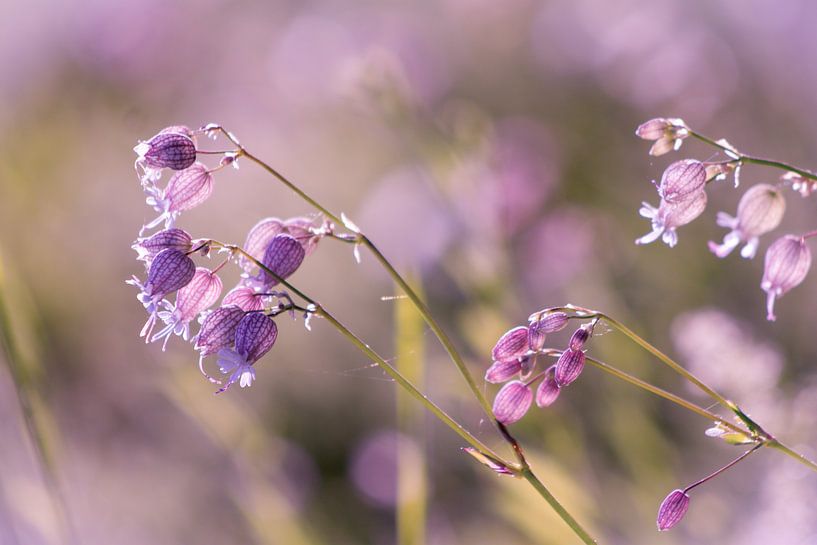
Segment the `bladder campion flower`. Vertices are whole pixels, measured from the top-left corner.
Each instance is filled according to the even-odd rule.
[[[750,188],[742,197],[738,205],[736,217],[731,216],[723,212],[719,212],[716,221],[719,226],[729,228],[730,232],[724,237],[722,244],[709,241],[709,249],[720,258],[727,257],[740,243],[745,243],[740,255],[745,258],[753,258],[756,254],[760,236],[769,232],[779,225],[784,215],[786,206],[784,197],[777,187],[767,184],[759,184]]]
[[[274,236],[264,252],[264,256],[261,261],[265,267],[274,273],[279,278],[276,278],[265,270],[260,271],[256,276],[246,278],[245,282],[250,286],[265,290],[278,285],[279,279],[286,279],[298,269],[305,257],[305,251],[300,243],[288,234],[279,234]]]
[[[576,350],[569,348],[561,354],[557,361],[555,372],[555,381],[561,387],[567,386],[578,378],[584,367],[586,358],[585,353],[581,350]]]
[[[161,214],[143,228],[148,229],[164,222],[166,229],[172,227],[181,212],[189,210],[201,204],[209,198],[213,190],[213,179],[212,172],[203,164],[197,162],[188,168],[175,173],[164,190],[156,188],[146,190],[148,195],[146,202]]]
[[[218,364],[221,372],[229,377],[226,383],[217,393],[221,393],[230,387],[233,383],[238,382],[242,388],[250,386],[255,377],[254,364],[271,349],[277,338],[277,325],[270,317],[261,312],[251,312],[245,314],[236,328],[235,335],[234,348],[225,348],[218,352]]]
[[[695,219],[704,211],[707,201],[706,191],[701,191],[693,197],[675,204],[671,204],[662,199],[658,209],[643,201],[642,207],[639,211],[640,215],[651,220],[652,224],[652,231],[646,235],[636,240],[635,243],[639,245],[650,243],[660,238],[670,247],[677,245],[678,239],[676,231],[678,227],[688,224]]]
[[[678,118],[654,118],[640,125],[636,130],[636,135],[641,138],[647,140],[654,140],[654,143],[649,152],[651,156],[659,156],[671,151],[680,149],[683,139],[689,135],[689,131],[683,120]]]
[[[808,273],[811,263],[811,254],[803,236],[785,235],[774,242],[768,249],[766,253],[764,271],[761,287],[767,294],[767,320],[775,321],[774,307],[776,299],[780,297],[801,283]]]
[[[222,282],[218,275],[208,269],[200,267],[196,269],[193,277],[189,283],[177,291],[175,305],[165,302],[166,310],[158,312],[158,316],[166,325],[163,329],[150,338],[151,342],[164,338],[162,350],[166,347],[168,340],[172,334],[179,335],[185,340],[189,340],[189,324],[202,312],[206,310],[216,302],[220,295],[223,287]]]
[[[492,349],[492,356],[494,360],[499,362],[504,361],[513,360],[527,353],[529,348],[528,333],[528,328],[524,326],[520,326],[514,328],[503,334]]]
[[[561,388],[555,378],[556,365],[553,365],[546,370],[542,381],[536,390],[535,399],[537,406],[541,408],[547,407],[551,405],[555,402],[559,395]]]
[[[221,306],[232,305],[236,305],[245,311],[258,311],[264,309],[264,303],[263,296],[257,293],[250,287],[239,285],[234,288],[224,296]]]
[[[502,387],[495,398],[493,406],[493,411],[494,415],[498,421],[504,424],[511,424],[516,422],[524,416],[530,407],[533,400],[533,393],[528,385],[521,381],[510,381]]]
[[[203,375],[216,384],[220,382],[211,377],[204,371],[203,364],[204,358],[221,350],[233,346],[236,328],[245,315],[245,311],[238,306],[233,304],[221,306],[206,316],[202,322],[199,332],[194,339],[194,349],[200,351],[199,368]]]
[[[699,161],[687,159],[675,162],[668,166],[662,176],[658,191],[663,200],[669,203],[676,204],[686,200],[691,199],[703,189],[706,183],[706,170],[703,164]]]
[[[141,177],[144,185],[152,184],[160,177],[162,168],[168,168],[174,170],[184,170],[193,164],[196,158],[196,145],[192,138],[192,133],[185,127],[168,127],[145,142],[141,142],[133,148],[138,157],[135,163],[137,170],[141,168],[143,172]],[[186,130],[187,134],[172,131],[177,130]]]
[[[138,253],[137,260],[144,261],[148,267],[155,256],[164,249],[171,248],[178,250],[184,253],[190,252],[192,248],[192,237],[185,231],[178,228],[173,228],[160,231],[149,237],[143,237],[136,240],[131,247]]]

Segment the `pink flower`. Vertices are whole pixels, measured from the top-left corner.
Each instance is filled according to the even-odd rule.
[[[657,526],[659,531],[665,531],[670,529],[676,525],[684,516],[689,508],[690,498],[683,490],[677,489],[671,492],[663,501],[659,508],[657,519]]]
[[[533,394],[529,386],[520,381],[511,381],[501,388],[494,400],[493,409],[494,415],[498,421],[504,424],[511,424],[516,422],[523,417],[530,407],[533,400]]]
[[[156,188],[145,188],[149,196],[145,201],[161,214],[155,219],[144,226],[143,230],[154,227],[164,221],[166,229],[172,227],[177,217],[183,212],[191,209],[201,204],[209,198],[213,190],[213,179],[211,171],[203,164],[198,162],[184,170],[175,173],[164,190]]]
[[[704,189],[706,182],[706,170],[702,163],[698,161],[688,159],[675,162],[668,166],[664,172],[658,190],[663,200],[669,203],[676,204],[689,199]]]
[[[774,304],[777,299],[802,282],[808,273],[811,263],[811,254],[804,237],[799,237],[792,235],[785,235],[774,242],[768,249],[766,253],[764,271],[761,287],[767,294],[767,320],[772,321],[776,319],[774,312]]]
[[[165,301],[164,306],[166,310],[158,312],[158,317],[166,324],[164,328],[150,338],[151,342],[164,338],[162,350],[164,350],[169,339],[172,334],[179,335],[185,340],[189,340],[189,325],[199,314],[207,309],[217,301],[222,291],[222,282],[218,275],[205,268],[196,268],[194,275],[190,282],[179,290],[176,297],[175,306]]]
[[[652,231],[646,235],[636,240],[635,243],[639,245],[650,243],[660,238],[670,247],[674,247],[678,240],[676,229],[693,221],[704,211],[707,201],[706,191],[701,191],[694,196],[687,200],[672,204],[662,200],[658,208],[653,207],[646,202],[642,203],[642,207],[639,211],[640,215],[652,220]]]
[[[759,184],[750,188],[742,197],[738,205],[736,218],[720,211],[717,216],[717,225],[731,229],[720,245],[714,242],[709,241],[709,249],[720,258],[727,257],[740,243],[745,243],[740,255],[745,258],[753,258],[756,253],[760,236],[769,232],[779,225],[784,215],[786,206],[782,193],[774,186],[767,184]]]
[[[689,131],[683,120],[678,118],[654,118],[640,125],[636,130],[636,135],[642,139],[655,141],[649,152],[651,156],[659,156],[671,151],[680,149],[683,140],[689,135]]]

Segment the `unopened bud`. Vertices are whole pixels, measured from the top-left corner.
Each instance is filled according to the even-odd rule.
[[[657,526],[659,531],[665,531],[670,529],[676,525],[684,516],[689,508],[690,498],[684,491],[677,489],[671,492],[664,500],[660,506],[657,518]]]

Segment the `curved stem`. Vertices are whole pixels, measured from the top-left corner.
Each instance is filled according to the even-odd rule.
[[[492,412],[491,406],[483,394],[474,378],[468,370],[464,361],[450,339],[432,315],[428,307],[371,240],[364,233],[358,233],[358,242],[368,248],[395,282],[408,297],[439,340],[465,380],[469,388],[482,409],[491,421],[496,422]],[[241,154],[258,165],[272,175],[279,181],[328,218],[339,224],[345,224],[342,218],[330,211],[271,166],[242,147]]]
[[[805,178],[813,180],[817,180],[817,174],[807,170],[780,161],[757,157],[749,155],[745,155],[729,147],[724,145],[690,129],[689,135],[707,144],[726,152],[731,156],[737,155],[737,160],[742,162],[766,166],[796,173]]]
[[[694,488],[708,481],[729,469],[744,459],[764,445],[764,442],[759,442],[736,458],[736,459],[724,466],[707,476],[699,480],[683,489],[683,493],[685,494]]]
[[[568,525],[581,540],[587,545],[595,545],[597,542],[570,514],[549,491],[532,471],[529,467],[521,470],[520,475],[531,484],[531,485],[551,507]]]

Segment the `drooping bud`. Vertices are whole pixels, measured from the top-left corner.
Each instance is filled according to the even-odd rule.
[[[271,349],[277,338],[277,326],[271,318],[260,312],[251,312],[245,314],[236,328],[234,348],[226,348],[219,351],[218,364],[221,372],[230,376],[227,382],[217,393],[223,392],[238,380],[242,388],[250,386],[255,377],[254,363]]]
[[[586,342],[590,336],[590,328],[580,327],[574,332],[569,341],[568,345],[570,350],[576,351],[581,350]]]
[[[575,381],[579,376],[584,368],[586,356],[583,351],[578,350],[566,349],[560,356],[556,363],[555,376],[555,380],[560,387],[566,386]]]
[[[536,391],[535,400],[538,407],[543,408],[552,405],[558,397],[560,392],[560,387],[555,378],[555,374],[556,366],[554,365],[547,369],[543,379]]]
[[[494,415],[498,421],[504,424],[511,424],[516,422],[524,416],[530,407],[533,399],[533,394],[529,386],[520,381],[511,381],[501,388],[494,400],[493,407],[493,411]]]
[[[172,248],[184,253],[190,252],[192,248],[192,238],[186,231],[176,228],[173,228],[160,231],[149,237],[140,238],[131,246],[138,254],[137,259],[145,262],[149,265],[158,253],[167,248]]]
[[[678,240],[676,231],[678,227],[688,224],[695,219],[704,211],[707,201],[706,191],[700,191],[695,197],[673,205],[662,200],[658,209],[645,202],[642,203],[642,208],[638,211],[642,216],[652,220],[652,231],[634,242],[638,245],[648,244],[660,238],[672,248],[677,244]]]
[[[196,269],[195,264],[190,257],[176,249],[170,248],[160,251],[152,262],[148,272],[148,278],[145,284],[145,293],[154,298],[160,298],[185,286],[192,280]]]
[[[674,118],[654,118],[640,125],[636,130],[636,135],[642,139],[655,141],[649,152],[651,156],[659,156],[673,150],[678,150],[681,146],[683,139],[689,135],[689,131],[686,125],[682,119]]]
[[[522,364],[518,358],[501,361],[496,361],[487,369],[485,376],[485,381],[492,383],[503,383],[510,379],[514,376],[522,372]]]
[[[660,506],[657,518],[657,526],[659,531],[665,531],[670,529],[676,525],[684,516],[689,508],[690,498],[683,490],[677,489],[671,492],[663,501]]]
[[[729,228],[730,232],[725,236],[721,245],[709,241],[709,249],[720,258],[726,257],[736,247],[742,243],[746,243],[740,254],[745,258],[751,258],[755,256],[760,236],[776,228],[780,223],[785,213],[785,199],[777,187],[767,184],[758,184],[749,189],[742,197],[739,203],[736,218],[719,211],[716,222],[719,226]]]
[[[187,135],[175,132],[166,132],[162,131],[146,142],[140,142],[134,149],[138,156],[137,162],[143,162],[146,166],[156,168],[169,168],[173,170],[183,170],[193,164],[196,158],[196,146],[192,139]]]
[[[766,253],[764,271],[761,287],[767,294],[767,320],[772,321],[776,319],[774,312],[774,304],[777,299],[802,282],[808,273],[811,263],[811,254],[804,237],[799,237],[792,235],[785,235],[774,242],[768,249]]]
[[[706,181],[706,170],[703,164],[699,161],[687,159],[673,163],[664,171],[659,188],[659,193],[664,201],[672,204],[676,204],[693,197],[704,188]]]
[[[528,327],[520,326],[514,328],[503,334],[492,349],[492,357],[494,361],[502,361],[513,360],[525,354],[528,350]]]
[[[234,288],[223,297],[222,306],[231,305],[236,305],[245,311],[258,311],[263,309],[264,305],[263,298],[250,288],[245,286],[239,285]]]

